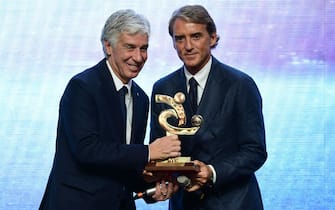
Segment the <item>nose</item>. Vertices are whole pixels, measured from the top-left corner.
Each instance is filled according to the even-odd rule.
[[[135,61],[135,62],[139,63],[143,63],[141,62],[145,61],[146,57],[146,52],[144,52],[140,49],[136,49],[135,51],[134,49],[133,58]]]
[[[185,39],[185,49],[188,51],[192,50],[193,46],[192,48],[192,43],[191,39]]]

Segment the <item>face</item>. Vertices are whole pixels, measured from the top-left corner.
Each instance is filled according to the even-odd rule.
[[[211,52],[211,48],[216,42],[216,33],[211,35],[207,32],[205,24],[199,24],[187,22],[182,19],[177,18],[173,26],[173,37],[174,47],[176,50],[180,59],[184,62],[184,64],[189,71],[193,74],[197,73],[208,61],[210,58]]]
[[[138,34],[132,35],[125,33],[121,33],[118,41],[114,46],[110,45],[107,41],[104,42],[106,50],[108,56],[108,60],[113,70],[117,76],[124,84],[128,83],[130,79],[135,78],[139,73],[143,67],[147,59],[148,40],[148,36],[143,34]]]

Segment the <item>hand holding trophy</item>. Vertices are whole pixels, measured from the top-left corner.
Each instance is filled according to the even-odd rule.
[[[193,127],[186,128],[180,126],[184,126],[186,123],[186,117],[184,109],[183,104],[185,100],[185,96],[182,92],[177,92],[173,98],[169,96],[165,95],[155,95],[155,99],[156,103],[163,103],[167,104],[173,108],[168,109],[161,112],[158,120],[161,127],[166,131],[166,135],[193,135],[197,132],[200,127],[203,118],[199,115],[193,115],[191,122]],[[152,161],[145,166],[145,171],[153,175],[154,179],[164,179],[172,177],[185,176],[199,172],[199,167],[192,162],[190,157],[176,157],[174,158],[169,158],[165,160],[157,161]],[[175,117],[178,121],[178,127],[169,124],[167,119],[171,117]]]

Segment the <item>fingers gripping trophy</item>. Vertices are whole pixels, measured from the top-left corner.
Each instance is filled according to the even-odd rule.
[[[183,104],[185,100],[185,96],[182,92],[178,92],[173,97],[166,95],[155,94],[155,103],[164,103],[173,108],[168,109],[161,112],[158,119],[160,126],[166,131],[166,135],[172,135],[170,134],[181,135],[194,135],[199,129],[203,119],[200,115],[196,115],[192,116],[191,121],[192,127],[181,127],[186,125],[186,117],[184,109]],[[174,176],[175,178],[187,176],[188,174],[197,173],[199,170],[198,166],[192,162],[190,157],[177,157],[175,158],[170,158],[166,160],[158,161],[153,161],[147,164],[145,168],[146,172],[151,172],[156,177],[162,178]],[[169,124],[168,119],[171,117],[178,119],[178,127]]]

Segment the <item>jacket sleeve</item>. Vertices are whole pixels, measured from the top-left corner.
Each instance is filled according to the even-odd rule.
[[[116,132],[106,131],[108,128],[101,118],[104,114],[104,110],[96,104],[98,104],[97,97],[89,86],[84,82],[78,79],[72,79],[69,83],[62,98],[60,108],[60,118],[63,129],[65,130],[66,140],[72,154],[79,163],[84,167],[104,170],[110,170],[111,168],[115,168],[127,170],[131,169],[139,171],[143,170],[144,166],[147,162],[148,154],[148,146],[141,144],[126,145],[121,143],[120,138],[120,131]],[[118,119],[110,119],[110,126],[114,125],[118,123]]]
[[[218,154],[214,156],[210,163],[215,169],[217,175],[217,179],[214,187],[221,187],[244,177],[248,177],[251,175],[263,165],[267,157],[265,141],[265,132],[262,111],[262,101],[261,96],[257,87],[253,80],[249,77],[246,77],[239,80],[235,88],[234,99],[232,99],[233,103],[233,116],[231,122],[234,126],[233,135],[225,137],[232,139],[221,139],[221,141],[229,141],[231,148],[236,151],[229,154]],[[227,152],[227,150],[222,150],[223,152]]]

